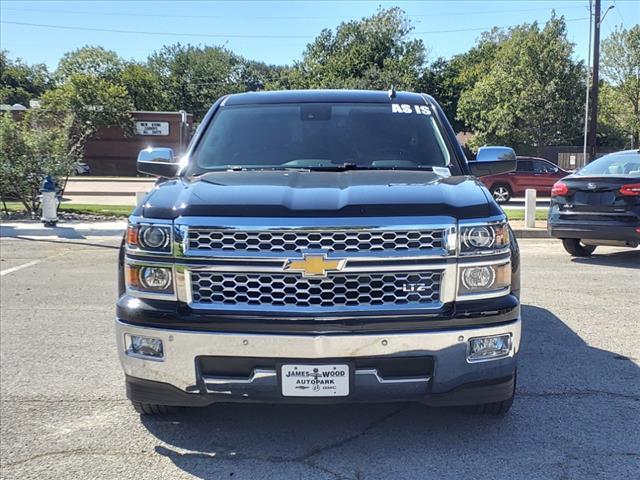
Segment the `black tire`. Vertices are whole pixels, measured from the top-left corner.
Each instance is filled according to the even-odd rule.
[[[512,196],[512,191],[509,185],[500,183],[501,184],[496,184],[491,187],[490,192],[496,202],[500,204],[508,202]]]
[[[513,389],[510,397],[502,401],[468,406],[464,407],[465,411],[472,414],[492,415],[501,416],[506,414],[510,409],[513,403],[515,395],[517,379],[517,371],[515,372],[513,383]]]
[[[584,245],[580,239],[562,239],[563,246],[568,253],[573,256],[580,257],[589,257],[594,251],[596,249],[596,245]]]
[[[131,401],[135,411],[141,415],[152,416],[156,416],[165,415],[177,412],[177,407],[165,405],[153,404],[144,403],[136,401]]]
[[[494,415],[498,416],[505,415],[510,409],[513,403],[514,395],[512,395],[509,399],[499,402],[489,403],[487,404],[473,405],[466,407],[466,412],[473,414]]]

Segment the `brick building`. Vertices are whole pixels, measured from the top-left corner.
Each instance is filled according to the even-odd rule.
[[[193,115],[180,112],[163,112],[135,111],[131,114],[134,118],[136,135],[126,138],[120,128],[109,128],[103,129],[98,137],[88,141],[85,148],[84,162],[90,165],[92,175],[119,176],[133,176],[137,175],[136,160],[139,151],[150,146],[165,147],[170,147],[179,155],[185,148],[192,135]]]

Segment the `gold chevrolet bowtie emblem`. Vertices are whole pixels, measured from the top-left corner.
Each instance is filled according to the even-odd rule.
[[[334,272],[341,271],[344,267],[346,261],[345,259],[333,260],[328,260],[324,254],[304,254],[302,260],[289,260],[285,263],[284,270],[292,272],[299,272],[306,277],[311,277],[326,276],[327,272]]]

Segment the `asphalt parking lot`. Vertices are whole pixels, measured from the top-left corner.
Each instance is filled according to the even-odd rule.
[[[221,405],[181,413],[162,419],[140,419],[124,397],[123,378],[115,349],[113,320],[116,289],[116,239],[106,237],[95,240],[80,239],[54,243],[44,239],[0,239],[1,257],[1,447],[1,477],[8,479],[226,479],[467,479],[546,479],[637,478],[640,471],[640,251],[598,247],[593,259],[571,259],[556,240],[522,240],[524,327],[517,398],[511,411],[505,418],[474,416],[447,409],[431,409],[415,404],[330,406]]]

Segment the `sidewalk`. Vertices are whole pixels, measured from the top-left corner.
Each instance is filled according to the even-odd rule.
[[[0,223],[0,237],[5,238],[15,238],[53,240],[92,240],[121,238],[128,223],[124,220],[111,221],[91,222],[68,221],[60,222],[56,227],[45,227],[41,222],[29,220],[23,221],[4,222]]]
[[[516,238],[551,238],[548,233],[547,228],[547,220],[537,220],[535,228],[526,228],[524,220],[514,220],[509,222],[515,234]]]
[[[129,205],[136,205],[136,193],[141,192],[145,193],[152,189],[156,180],[152,178],[132,177],[88,177],[71,177],[67,183],[63,197],[66,204]]]

